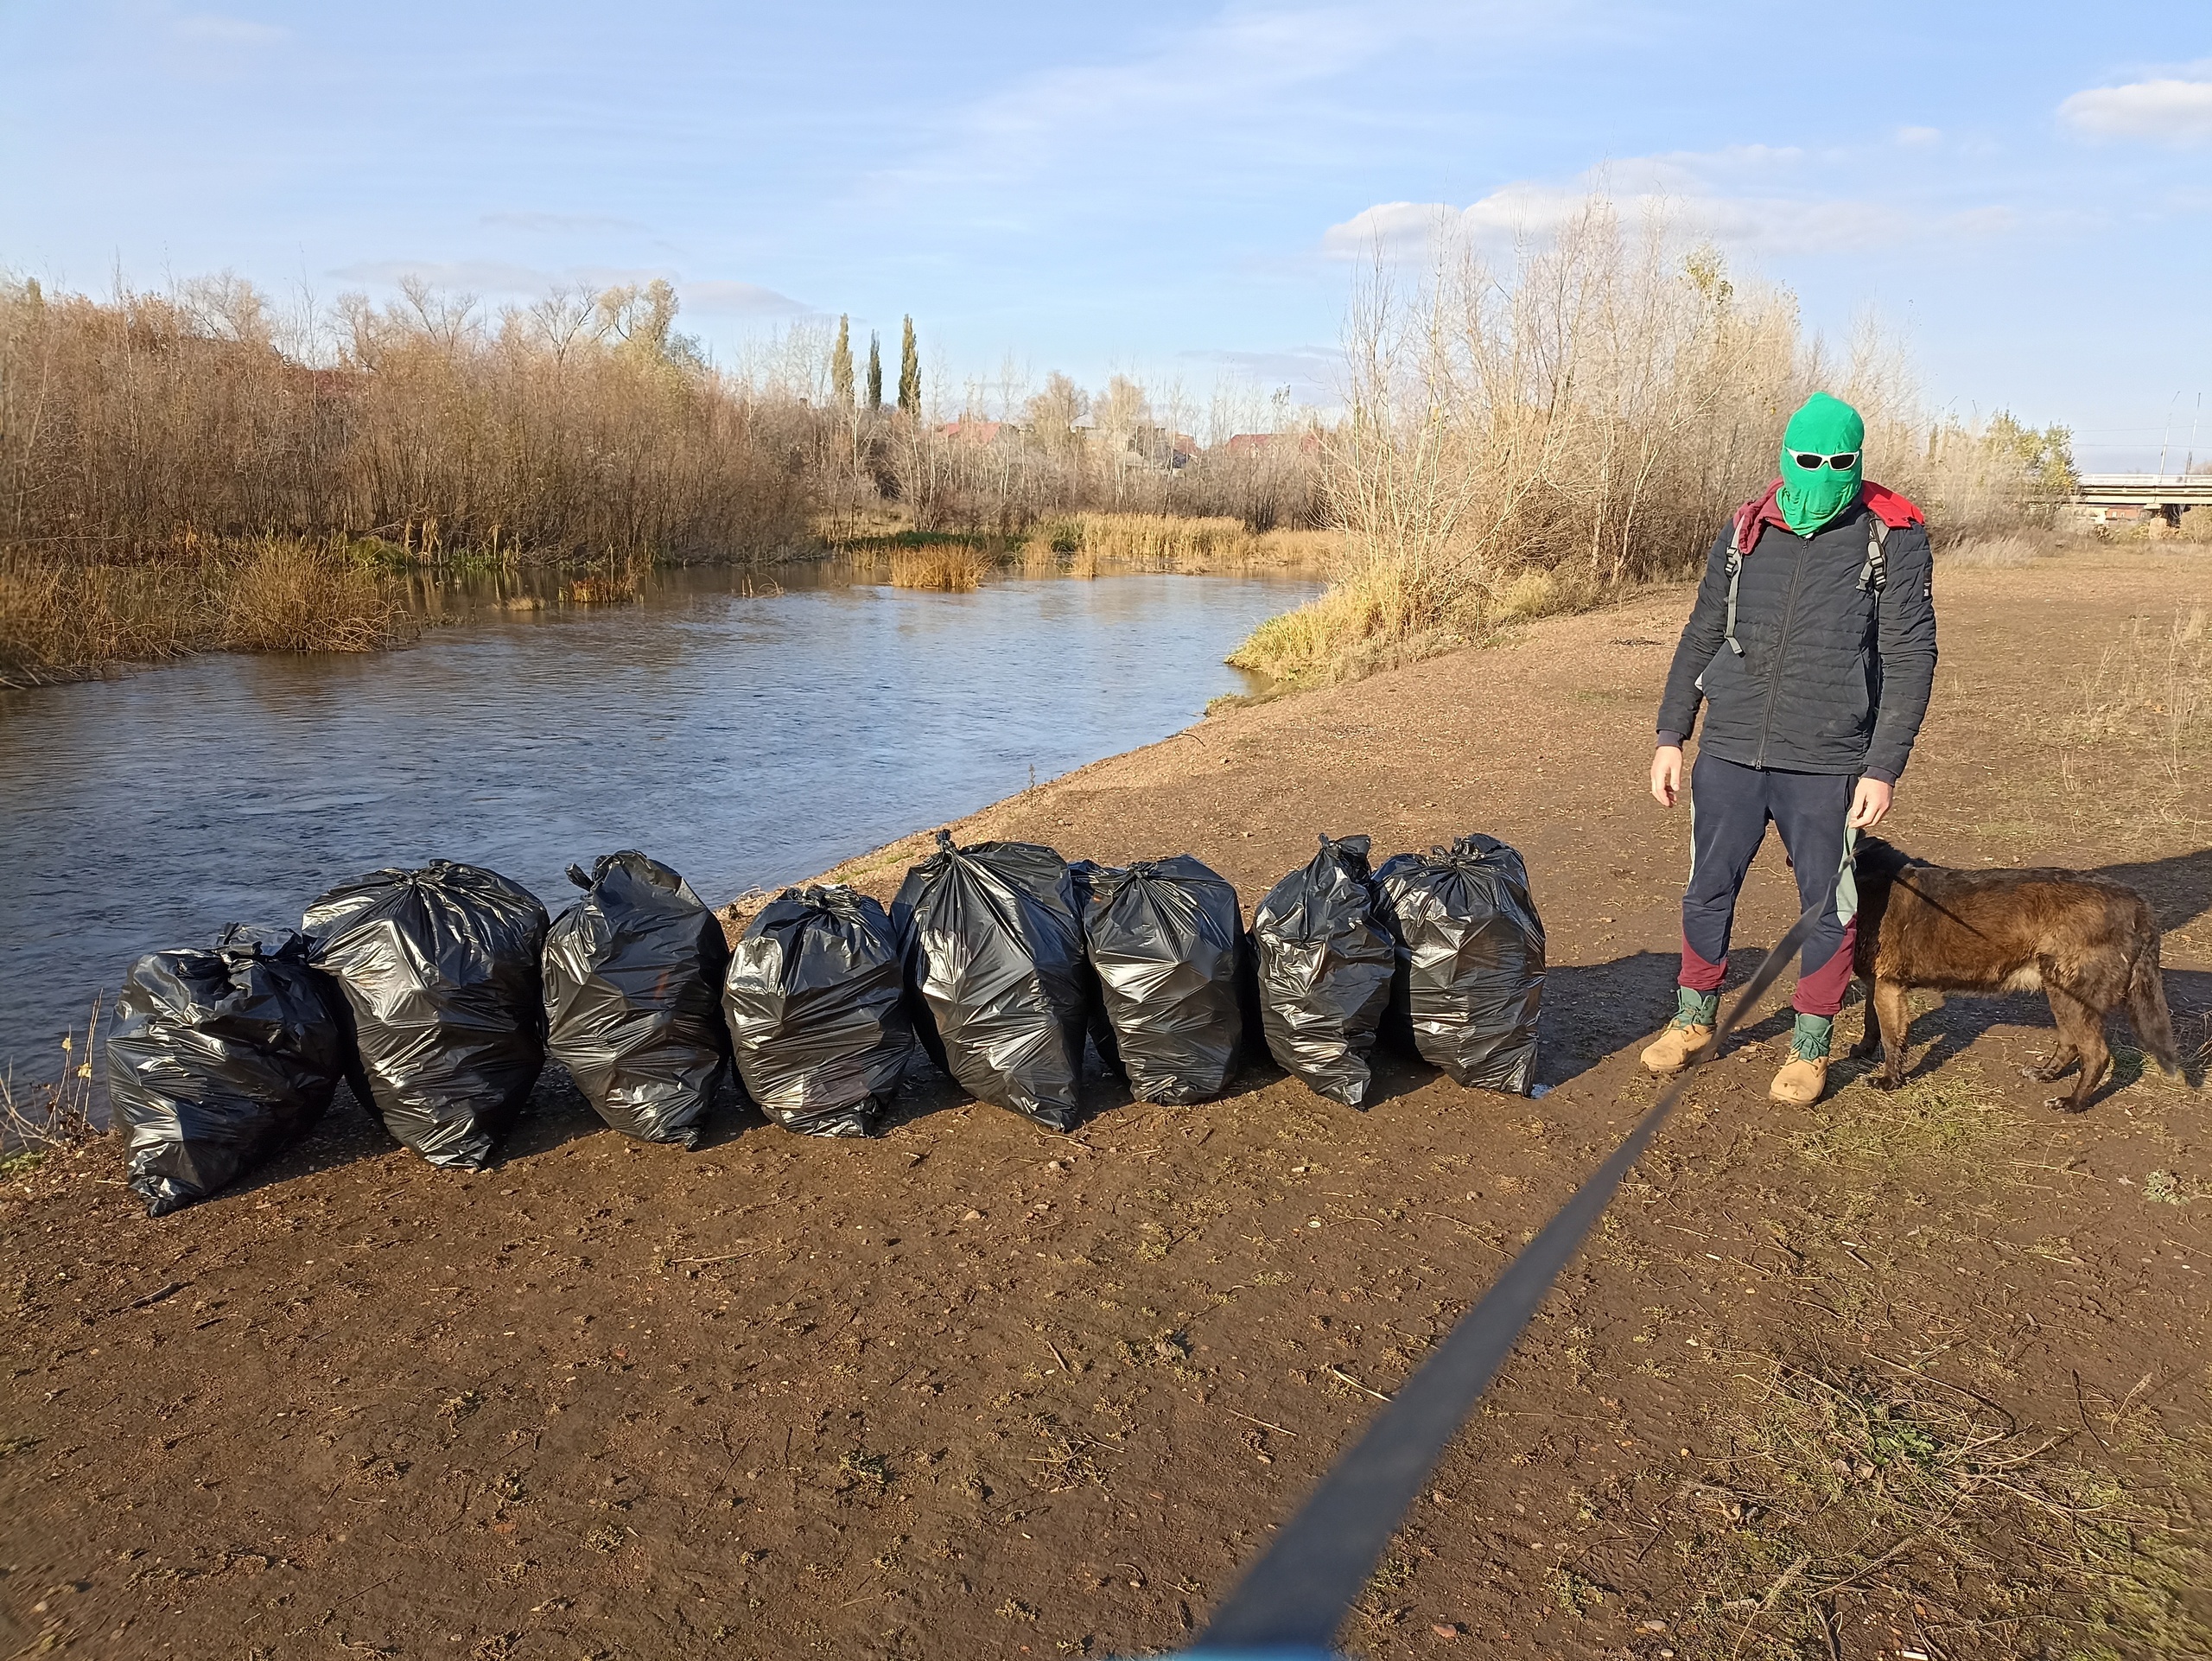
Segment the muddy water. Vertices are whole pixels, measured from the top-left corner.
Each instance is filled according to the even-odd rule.
[[[1178,731],[1243,679],[1220,659],[1257,622],[1310,595],[1310,581],[1151,575],[1002,581],[971,595],[911,594],[817,570],[785,574],[781,590],[721,571],[666,577],[633,604],[512,612],[447,592],[438,603],[468,612],[404,650],[359,658],[208,657],[103,682],[0,693],[0,1060],[23,1085],[54,1077],[57,1039],[140,951],[207,939],[231,920],[295,926],[304,904],[338,880],[378,867],[444,857],[485,863],[529,886],[556,910],[570,894],[564,866],[633,845],[677,866],[711,902],[787,881],[1090,761]]]

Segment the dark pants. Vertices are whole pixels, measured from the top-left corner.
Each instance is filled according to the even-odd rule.
[[[1857,781],[1854,776],[1758,769],[1700,753],[1691,773],[1694,864],[1683,902],[1683,944],[1680,985],[1699,992],[1716,991],[1723,983],[1737,897],[1770,822],[1776,825],[1797,878],[1802,907],[1821,902],[1823,913],[1802,950],[1793,1007],[1801,1013],[1832,1017],[1840,1009],[1851,977],[1858,894],[1849,861],[1857,835],[1845,827]]]

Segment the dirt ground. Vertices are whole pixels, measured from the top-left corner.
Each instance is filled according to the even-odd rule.
[[[1541,1099],[1462,1091],[1416,1064],[1390,1060],[1364,1113],[1268,1072],[1214,1104],[1162,1111],[1101,1089],[1087,1125],[1066,1138],[930,1088],[876,1141],[799,1139],[733,1104],[700,1152],[625,1142],[554,1084],[499,1168],[473,1178],[426,1168],[342,1099],[320,1133],[238,1192],[154,1223],[121,1187],[114,1144],[98,1142],[0,1187],[5,1383],[0,1434],[0,1656],[598,1658],[1133,1655],[1181,1644],[1317,1475],[1654,1094],[1633,1051],[1668,1012],[1688,824],[1643,792],[1657,687],[1689,596],[1675,589],[1344,687],[1236,710],[990,808],[957,833],[1039,839],[1103,861],[1186,850],[1257,898],[1326,832],[1371,832],[1380,856],[1483,829],[1525,851],[1550,935]],[[2082,1117],[2055,1115],[2021,1070],[2051,1036],[2039,999],[1923,1001],[1910,1087],[1885,1097],[1846,1066],[1828,1101],[1800,1113],[1764,1100],[1788,1028],[1777,1012],[1708,1068],[1445,1461],[1343,1636],[1372,1656],[2126,1657],[2212,1653],[2212,1170],[2203,1093],[2165,1082],[2123,1043],[2118,1082]],[[2204,1044],[2212,1006],[2212,754],[2171,620],[2212,598],[2212,559],[2180,553],[2104,551],[1938,577],[1943,655],[1934,713],[1897,800],[1893,839],[1941,862],[2093,866],[2137,884],[2158,909],[2183,1047]],[[1768,847],[1739,919],[1739,977],[1796,912],[1779,848]],[[853,876],[887,894],[919,842],[857,862]]]

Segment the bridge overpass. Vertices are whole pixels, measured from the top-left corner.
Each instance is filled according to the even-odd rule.
[[[2094,523],[2131,523],[2159,518],[2176,525],[2183,511],[2194,507],[2212,508],[2212,474],[2163,474],[2103,473],[2078,474],[2070,504]]]

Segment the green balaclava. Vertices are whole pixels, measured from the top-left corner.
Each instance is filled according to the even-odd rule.
[[[1835,519],[1856,500],[1863,482],[1864,421],[1854,408],[1823,391],[1816,391],[1791,417],[1786,428],[1780,458],[1782,484],[1778,503],[1789,529],[1800,537],[1809,537]],[[1825,457],[1849,453],[1854,457],[1849,468],[1839,471],[1823,461],[1815,468],[1802,468],[1796,458],[1802,453]]]

